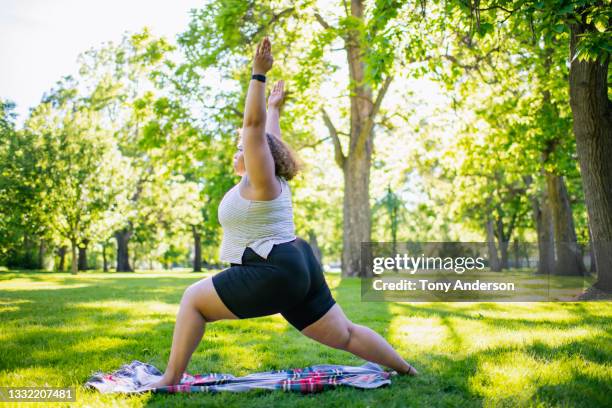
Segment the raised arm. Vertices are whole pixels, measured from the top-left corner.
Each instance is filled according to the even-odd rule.
[[[266,132],[278,137],[279,139],[281,138],[280,121],[280,109],[283,102],[284,94],[284,81],[280,80],[275,85],[268,99],[268,107],[266,125]]]
[[[242,140],[244,151],[244,161],[249,183],[254,190],[262,192],[277,189],[277,182],[275,178],[275,164],[265,134],[266,115],[265,98],[265,83],[255,79],[251,79],[247,93],[244,114],[242,133]],[[258,45],[254,59],[252,73],[255,74],[264,75],[271,69],[273,61],[271,53],[271,44],[267,37]]]

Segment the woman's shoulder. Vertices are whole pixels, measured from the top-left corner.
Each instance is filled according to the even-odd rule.
[[[248,175],[245,175],[243,178],[237,185],[239,185],[242,183],[244,183],[247,188],[251,187],[251,184],[249,180]],[[288,185],[288,180],[282,176],[278,175],[275,174],[275,178],[283,185]]]
[[[280,184],[280,191],[278,195],[274,198],[266,200],[260,200],[252,198],[246,198],[242,195],[245,194],[248,196],[250,193],[247,191],[240,192],[240,184],[244,183],[245,185],[243,189],[247,190],[251,187],[248,181],[248,176],[243,177],[243,180],[236,185],[236,190],[241,198],[253,202],[264,203],[268,203],[280,200],[281,196],[291,196],[291,189],[288,183],[287,179],[282,176],[275,174],[275,178]]]
[[[290,186],[288,180],[285,178],[281,176],[277,176],[277,177],[281,183],[283,187],[283,191],[286,190],[290,190]]]

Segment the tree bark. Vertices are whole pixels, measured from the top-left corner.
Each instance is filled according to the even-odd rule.
[[[65,257],[67,250],[66,246],[61,246],[58,250],[58,255],[60,259],[58,267],[58,271],[63,272],[65,269]]]
[[[514,268],[517,269],[520,267],[520,257],[521,251],[520,244],[518,240],[519,239],[515,239],[513,243],[514,261]]]
[[[371,226],[369,196],[369,186],[372,139],[370,133],[363,139],[361,132],[365,130],[365,123],[369,115],[372,103],[372,88],[364,83],[365,65],[358,30],[351,30],[345,43],[347,47],[347,58],[350,80],[353,84],[350,99],[350,136],[349,153],[343,163],[344,185],[343,210],[343,233],[342,276],[353,276],[362,274],[361,263],[361,242],[370,242],[371,232]],[[361,0],[351,0],[351,15],[356,18],[363,19],[363,5]]]
[[[509,258],[508,253],[509,241],[505,240],[504,240],[499,243],[501,258],[501,268],[504,269],[509,269]]]
[[[369,190],[370,172],[373,144],[373,133],[374,121],[392,78],[388,76],[379,88],[375,101],[372,88],[365,77],[365,65],[363,43],[359,29],[354,28],[349,30],[345,38],[350,85],[350,113],[349,148],[348,155],[344,156],[338,136],[328,117],[324,114],[325,123],[330,130],[334,144],[336,163],[342,168],[344,177],[343,222],[342,276],[365,275],[369,272],[361,268],[361,243],[371,241],[371,215],[369,199]],[[362,0],[352,0],[350,6],[351,17],[364,21],[364,5]]]
[[[201,234],[197,230],[196,226],[192,225],[192,230],[194,241],[194,251],[193,272],[200,272],[202,269],[202,265],[201,242]]]
[[[139,244],[137,243],[131,248],[133,249],[132,260],[131,265],[133,270],[136,270],[137,266],[138,254]]]
[[[72,257],[71,262],[71,274],[76,275],[78,271],[77,247],[76,241],[74,238],[71,242],[71,253]]]
[[[500,262],[500,269],[508,269],[509,267],[508,257],[509,237],[511,236],[514,226],[509,224],[508,231],[505,235],[503,227],[503,220],[501,216],[499,216],[496,223],[497,228],[496,235],[498,239],[499,248],[501,257]]]
[[[129,228],[127,226],[121,230],[115,232],[115,236],[117,243],[117,263],[116,272],[134,272],[129,262],[129,255],[128,246],[129,240],[132,234]]]
[[[84,271],[88,269],[87,254],[87,248],[89,241],[87,240],[83,240],[82,244],[78,247],[78,270],[80,271]]]
[[[543,193],[541,201],[535,196],[531,198],[533,211],[534,222],[536,226],[538,249],[538,263],[537,274],[544,274],[548,275],[552,273],[554,269],[554,249],[553,230],[551,212],[549,207],[546,193]]]
[[[488,218],[486,225],[487,237],[487,243],[489,258],[489,262],[490,270],[496,272],[501,271],[501,266],[496,245],[495,243],[494,224],[492,219]]]
[[[578,245],[573,219],[573,214],[566,186],[562,174],[547,170],[546,165],[554,154],[562,140],[563,135],[557,131],[553,131],[543,148],[542,155],[542,172],[546,181],[548,203],[552,216],[556,258],[554,273],[558,275],[583,275],[585,271],[581,250]],[[559,116],[559,110],[552,100],[550,89],[544,89],[542,93],[543,108],[542,116],[555,118]],[[552,58],[554,49],[550,46],[544,48],[544,73],[548,73],[553,65]]]
[[[308,233],[308,237],[309,245],[310,245],[317,260],[321,266],[323,263],[322,252],[318,244],[317,238],[315,233],[313,230],[309,230]]]
[[[38,269],[43,270],[45,269],[45,263],[46,245],[45,240],[41,239],[39,244],[38,259]]]
[[[552,216],[556,257],[555,274],[560,275],[584,275],[586,270],[582,258],[582,254],[577,242],[577,238],[573,218],[573,214],[566,186],[562,176],[546,172],[547,189]]]
[[[371,242],[371,224],[369,198],[369,184],[371,160],[370,154],[352,154],[346,162],[344,174],[344,180],[343,225],[342,276],[352,276],[361,275],[361,242]]]
[[[107,248],[106,242],[105,241],[102,245],[102,249],[103,265],[103,270],[104,272],[108,272],[108,260],[106,252],[106,248]]]
[[[609,55],[604,60],[601,56],[595,61],[579,61],[575,56],[579,35],[595,30],[592,24],[571,23],[570,46],[571,65],[569,77],[570,101],[573,117],[573,128],[576,139],[576,144],[589,220],[589,225],[592,233],[596,267],[598,274],[596,287],[605,291],[612,291],[612,159],[612,103],[608,98],[608,85],[607,81],[609,61]]]

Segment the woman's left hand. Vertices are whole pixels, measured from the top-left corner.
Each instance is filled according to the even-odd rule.
[[[284,98],[284,80],[279,80],[275,84],[271,93],[268,100],[268,108],[280,108]]]

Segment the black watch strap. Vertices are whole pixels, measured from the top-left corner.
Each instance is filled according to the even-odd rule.
[[[257,74],[253,74],[251,78],[252,79],[254,79],[260,81],[264,83],[266,82],[266,77],[265,75]]]

